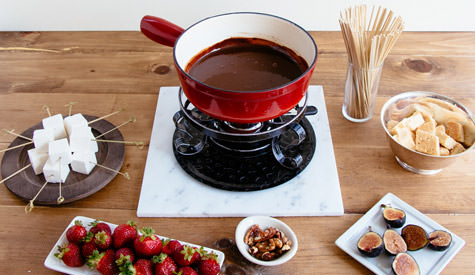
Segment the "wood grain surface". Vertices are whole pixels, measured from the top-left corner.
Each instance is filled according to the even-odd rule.
[[[133,178],[128,181],[122,177],[117,177],[101,190],[86,198],[59,207],[37,206],[28,216],[24,211],[25,202],[10,192],[4,185],[0,185],[0,218],[3,222],[0,229],[0,262],[6,274],[53,274],[43,266],[44,259],[65,227],[74,216],[81,215],[118,223],[133,219],[141,226],[153,226],[159,234],[220,249],[227,255],[222,274],[368,274],[372,273],[334,245],[334,241],[386,193],[391,192],[458,235],[466,241],[466,245],[447,266],[442,274],[468,274],[475,270],[475,236],[473,229],[475,222],[475,154],[472,150],[436,176],[421,176],[403,170],[396,162],[389,148],[379,121],[379,111],[388,98],[403,91],[425,90],[441,93],[457,100],[475,112],[475,33],[405,32],[385,62],[373,119],[363,124],[354,124],[344,119],[341,113],[346,66],[346,53],[340,32],[311,32],[319,48],[319,60],[311,81],[311,85],[323,85],[345,211],[341,217],[285,217],[281,219],[291,226],[299,237],[299,250],[292,260],[279,267],[260,267],[247,262],[237,251],[233,244],[234,229],[241,218],[136,218],[136,211],[148,147],[141,150],[134,146],[126,146],[123,168]],[[0,32],[0,129],[14,129],[19,133],[35,124],[47,114],[42,111],[42,105],[48,105],[54,113],[67,112],[65,104],[74,101],[73,112],[102,116],[123,107],[127,110],[107,119],[116,126],[134,116],[137,121],[121,128],[124,139],[149,143],[159,87],[179,85],[172,57],[172,49],[151,42],[138,32]],[[0,149],[7,148],[15,137],[0,132]]]

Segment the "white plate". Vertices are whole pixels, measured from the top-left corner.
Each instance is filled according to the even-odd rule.
[[[100,274],[98,271],[89,269],[86,264],[81,267],[70,267],[64,264],[61,260],[53,255],[58,251],[57,247],[67,242],[66,236],[66,232],[69,227],[73,226],[75,221],[77,220],[81,221],[84,226],[89,230],[90,226],[88,225],[96,219],[88,218],[90,217],[76,216],[70,223],[66,228],[52,249],[47,257],[44,262],[45,267],[56,271],[74,275],[77,274]],[[206,251],[215,253],[218,257],[217,260],[221,268],[224,261],[224,253],[220,251],[205,247],[203,247]],[[105,222],[111,227],[112,232],[117,226],[117,225]],[[181,241],[180,243],[185,244],[192,245],[190,246],[201,247],[198,245],[189,243]],[[161,239],[168,239],[168,237],[157,235]]]
[[[364,257],[357,249],[357,242],[360,237],[368,231],[368,226],[372,226],[372,230],[382,235],[386,228],[386,223],[382,216],[381,204],[391,204],[392,207],[401,209],[406,212],[406,222],[403,227],[409,224],[415,224],[421,226],[428,233],[437,230],[444,230],[448,232],[452,235],[452,242],[449,248],[443,252],[435,251],[426,247],[417,251],[408,251],[409,254],[414,257],[420,268],[421,274],[439,274],[464,245],[465,241],[456,235],[423,214],[391,193],[388,193],[379,201],[362,217],[335,241],[335,244],[347,253],[376,274],[393,274],[391,267],[393,257],[384,252],[379,256],[375,258]],[[396,229],[399,234],[402,228]]]

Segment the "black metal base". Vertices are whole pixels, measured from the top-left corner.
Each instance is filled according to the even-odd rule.
[[[177,139],[182,138],[183,132],[177,129],[174,134],[173,141],[173,148],[174,154],[179,164],[186,172],[199,181],[203,183],[220,189],[236,191],[250,191],[261,190],[277,186],[289,181],[303,171],[310,162],[314,154],[316,146],[316,137],[313,129],[309,121],[305,117],[297,123],[304,129],[306,135],[305,139],[296,145],[284,140],[278,140],[288,138],[291,134],[272,138],[266,141],[268,146],[260,144],[259,150],[243,152],[239,152],[227,149],[217,140],[209,137],[205,137],[202,149],[197,154],[189,155],[184,154],[177,151],[175,146]],[[284,160],[293,159],[299,159],[298,165],[284,163],[283,158],[280,163],[276,154],[276,146],[279,147],[277,151],[286,153],[284,155],[297,156],[299,158],[287,158]],[[284,146],[281,144],[288,144]]]

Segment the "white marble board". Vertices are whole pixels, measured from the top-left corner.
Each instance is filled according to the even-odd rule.
[[[175,127],[171,117],[179,110],[178,95],[179,87],[162,87],[160,90],[143,180],[137,211],[137,217],[238,217],[254,215],[285,216],[331,216],[342,215],[344,211],[330,130],[324,98],[323,88],[319,86],[310,86],[308,90],[308,104],[318,107],[318,115],[307,117],[315,131],[317,138],[317,145],[315,155],[307,167],[295,178],[286,183],[266,190],[246,192],[228,191],[217,189],[204,184],[189,176],[179,165],[175,159],[172,148],[172,138]]]

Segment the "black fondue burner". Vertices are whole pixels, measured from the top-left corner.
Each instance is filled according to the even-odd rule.
[[[306,105],[307,99],[307,94],[301,107],[297,105],[289,112],[277,118],[268,121],[252,124],[237,124],[216,119],[209,116],[198,110],[183,96],[183,92],[180,87],[179,97],[180,109],[173,118],[176,127],[173,137],[173,149],[175,157],[180,165],[187,173],[201,182],[220,189],[236,191],[248,191],[261,190],[277,186],[286,182],[293,178],[306,168],[313,156],[316,146],[316,136],[310,123],[304,116],[309,115],[315,115],[318,111],[316,107]]]

